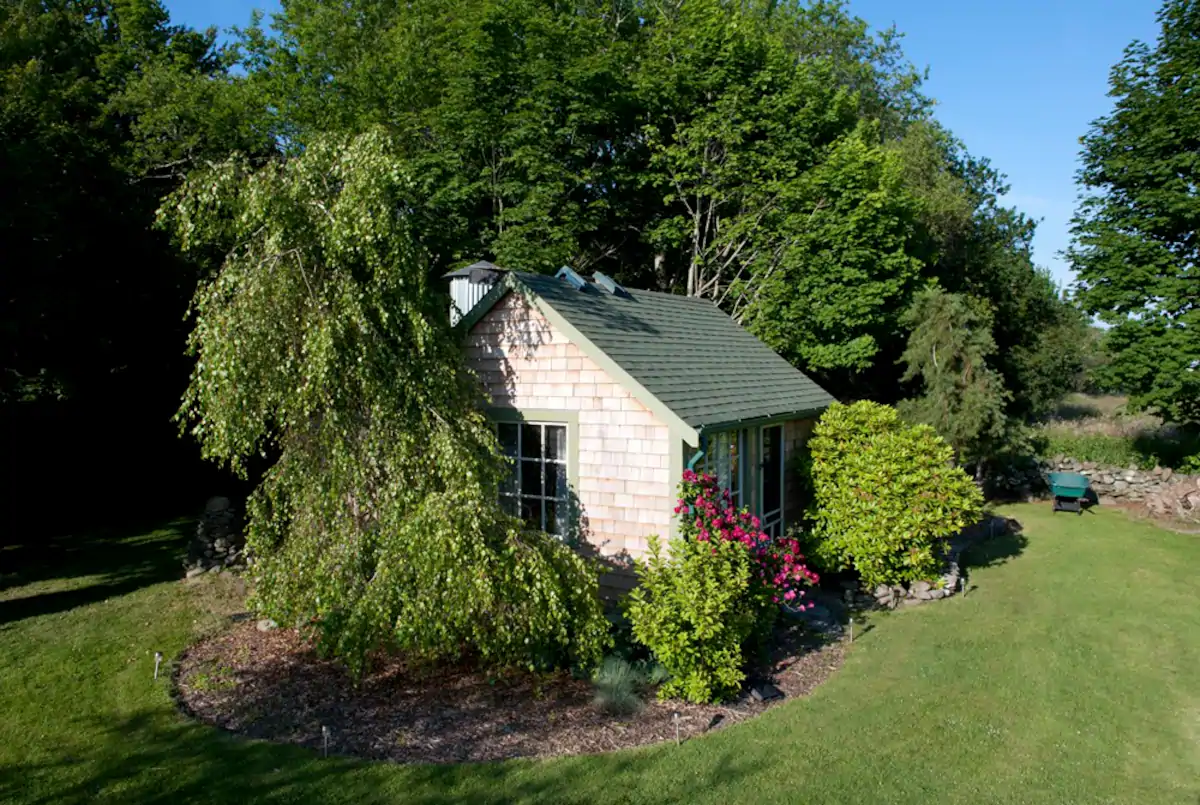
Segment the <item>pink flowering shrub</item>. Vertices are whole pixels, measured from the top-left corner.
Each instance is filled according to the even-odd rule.
[[[753,578],[758,593],[776,603],[785,603],[796,609],[812,608],[813,604],[802,602],[806,586],[817,583],[818,575],[807,568],[798,541],[789,537],[773,540],[761,529],[758,517],[733,508],[729,491],[721,488],[712,474],[698,474],[689,469],[684,471],[675,513],[680,516],[680,534],[686,538],[702,542],[717,540],[740,543],[750,552],[754,566]]]
[[[743,681],[748,657],[760,647],[774,625],[781,603],[798,609],[813,606],[803,600],[806,587],[818,579],[805,565],[794,539],[773,540],[762,531],[758,518],[732,507],[728,492],[719,487],[712,475],[699,475],[689,470],[684,474],[676,513],[679,517],[679,533],[665,553],[658,538],[652,538],[648,558],[637,566],[640,584],[626,601],[635,639],[649,648],[672,676],[658,691],[661,697],[680,697],[693,702],[719,701],[737,693]]]

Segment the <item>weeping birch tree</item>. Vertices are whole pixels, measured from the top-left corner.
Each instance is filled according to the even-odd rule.
[[[592,569],[568,547],[544,534],[526,531],[497,507],[496,489],[503,467],[491,429],[481,413],[479,386],[466,368],[440,299],[427,285],[430,274],[413,222],[412,185],[390,137],[379,128],[357,136],[315,138],[298,157],[256,168],[236,158],[190,178],[161,208],[160,217],[186,251],[202,255],[218,248],[225,254],[219,269],[196,291],[190,348],[197,362],[178,416],[201,443],[204,454],[244,474],[255,455],[274,459],[249,502],[247,534],[259,607],[277,620],[310,625],[319,645],[361,671],[370,652],[387,646],[437,658],[471,653],[495,663],[595,662],[607,637]]]

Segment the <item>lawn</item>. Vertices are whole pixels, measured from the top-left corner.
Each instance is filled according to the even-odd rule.
[[[25,803],[122,802],[436,803],[522,801],[560,802],[1019,803],[1200,803],[1200,538],[1165,531],[1111,511],[1052,517],[1048,503],[1004,508],[1024,524],[1024,533],[972,549],[971,594],[913,610],[876,616],[856,642],[842,670],[810,697],[773,709],[763,717],[683,745],[556,761],[412,768],[323,758],[302,749],[247,742],[186,721],[174,709],[165,679],[152,680],[156,649],[170,661],[200,632],[217,624],[232,592],[226,580],[187,586],[175,580],[186,523],[131,535],[111,534],[0,549],[0,618],[0,801]]]

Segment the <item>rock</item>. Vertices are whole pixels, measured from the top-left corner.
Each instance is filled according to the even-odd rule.
[[[941,599],[947,597],[948,593],[946,589],[940,588],[936,588],[929,591],[929,597],[933,600]]]
[[[910,587],[910,592],[918,597],[922,594],[931,591],[932,585],[927,581],[916,581]]]
[[[1094,470],[1097,466],[1095,462],[1089,461],[1084,461],[1082,464],[1082,470]]]
[[[754,700],[761,702],[784,698],[783,692],[769,682],[762,682],[754,685],[751,689],[751,695]]]
[[[1174,470],[1168,467],[1169,468],[1162,468],[1161,476],[1164,481],[1168,481],[1172,478],[1174,474]]]
[[[915,597],[919,600],[923,601],[932,600],[936,591],[931,589],[927,589],[915,593]]]
[[[816,605],[800,614],[801,619],[812,629],[819,632],[833,634],[841,631],[841,627],[828,608],[820,605]]]
[[[277,628],[277,623],[271,619],[267,618],[257,620],[256,627],[259,632],[267,632]]]
[[[222,571],[222,568],[220,564],[215,564],[208,568],[208,572],[215,575],[219,575]]]
[[[218,496],[209,499],[206,504],[205,508],[205,512],[211,514],[228,511],[232,506],[231,501],[225,497]]]
[[[892,588],[887,585],[880,584],[876,587],[873,593],[876,599],[883,598],[890,598],[892,595]]]
[[[1112,493],[1115,496],[1122,496],[1127,492],[1129,485],[1127,481],[1121,480],[1114,481]]]
[[[223,538],[217,538],[213,543],[213,549],[219,551],[223,551],[227,550],[228,546],[228,542]]]
[[[207,571],[201,566],[195,566],[187,570],[185,579],[192,580],[202,575]]]

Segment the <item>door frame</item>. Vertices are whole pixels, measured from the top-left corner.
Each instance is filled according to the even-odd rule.
[[[783,535],[785,526],[784,513],[785,515],[784,428],[783,423],[759,426],[757,439],[759,476],[758,491],[758,506],[761,529],[770,536],[777,538]],[[778,439],[776,445],[779,490],[778,499],[778,509],[767,512],[766,507],[766,493],[768,472],[765,446],[767,430],[778,429]],[[777,526],[777,533],[771,534],[770,526]]]

